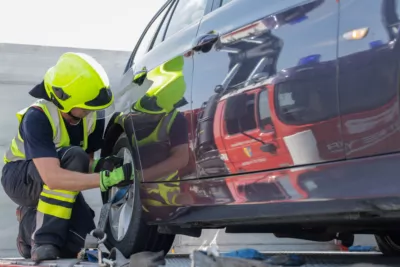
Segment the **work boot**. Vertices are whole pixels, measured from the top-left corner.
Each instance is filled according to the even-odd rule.
[[[31,259],[36,263],[46,260],[54,260],[58,258],[60,252],[59,251],[55,246],[48,244],[42,245],[38,245],[34,244],[31,251]]]
[[[17,240],[17,248],[19,253],[22,257],[26,259],[30,259],[31,257],[31,247],[25,244],[25,242],[21,239],[20,235],[18,235]]]
[[[21,226],[20,224],[16,241],[17,245],[17,248],[19,253],[23,258],[28,259],[31,257],[31,246],[25,242],[22,236],[22,231]],[[21,222],[24,216],[28,210],[30,208],[19,206],[16,210],[16,214],[18,223],[21,224]]]

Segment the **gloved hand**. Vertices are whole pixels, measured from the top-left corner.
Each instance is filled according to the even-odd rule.
[[[100,188],[102,192],[108,191],[107,190],[111,187],[117,185],[127,185],[133,183],[134,177],[134,171],[131,163],[129,163],[122,165],[122,166],[112,170],[104,170],[100,171]]]
[[[114,169],[123,165],[123,158],[122,158],[115,156],[108,156],[110,157],[101,158],[93,161],[92,166],[92,172],[99,172],[102,170],[107,170],[111,171]]]

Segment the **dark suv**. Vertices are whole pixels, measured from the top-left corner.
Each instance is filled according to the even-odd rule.
[[[138,251],[147,250],[168,252],[177,234],[199,237],[203,228],[226,228],[227,233],[273,233],[277,236],[322,241],[339,239],[349,247],[356,233],[374,234],[383,254],[400,254],[400,153],[399,110],[400,47],[398,43],[400,0],[168,0],[146,27],[129,59],[116,96],[119,111],[123,111],[125,120],[110,120],[105,136],[107,143],[101,155],[120,154],[135,166],[138,175],[134,185],[118,189],[128,193],[113,205],[107,227],[109,247],[116,246],[127,256]],[[157,120],[146,122],[132,106],[148,92],[157,93],[166,88],[170,91],[162,97],[169,98],[183,92],[182,99],[174,107],[186,122],[174,135],[185,135],[178,154],[169,139],[142,147],[138,135],[145,128],[149,133],[163,123]],[[149,178],[147,170],[167,168],[172,154],[180,159],[173,162],[179,166],[173,180]],[[156,108],[163,100],[148,94],[141,104]],[[117,187],[102,195],[105,203],[118,191]]]

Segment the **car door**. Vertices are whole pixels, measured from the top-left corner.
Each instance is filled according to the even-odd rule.
[[[400,0],[340,0],[339,53],[339,99],[342,122],[343,136],[347,159],[369,156],[400,151],[399,116],[399,85],[400,71],[399,67],[400,59],[400,47],[398,42],[400,21]]]
[[[202,19],[197,38],[198,47],[195,46],[193,83],[192,92],[193,110],[200,110],[196,130],[197,141],[195,147],[199,177],[257,171],[300,165],[326,162],[345,158],[343,149],[331,144],[341,143],[340,119],[337,100],[337,44],[338,6],[337,1],[317,0],[306,1],[300,0],[283,1],[279,0],[239,0],[225,1],[215,0],[213,10]],[[263,106],[269,110],[257,111],[257,94],[263,91],[268,105]],[[245,106],[234,98],[244,99],[241,95],[248,95],[254,92],[254,101]],[[234,129],[229,125],[233,121],[242,123]],[[230,102],[235,102],[227,111]]]
[[[150,87],[155,83],[162,83],[169,82],[168,86],[173,86],[178,79],[181,87],[183,79],[184,88],[184,99],[177,108],[184,116],[187,120],[187,129],[182,129],[182,133],[187,131],[190,139],[191,128],[192,108],[191,102],[192,98],[191,91],[193,64],[193,58],[190,52],[192,42],[196,35],[200,21],[203,16],[211,7],[208,0],[197,0],[193,1],[175,0],[171,0],[166,2],[149,23],[139,40],[126,66],[124,74],[121,81],[120,88],[116,94],[117,103],[116,106],[119,111],[130,111],[132,104],[145,94]],[[155,158],[158,151],[145,150],[140,152],[142,167],[146,169],[144,161],[149,158]],[[190,168],[186,167],[184,174],[188,176],[195,173],[195,167]],[[135,132],[138,137],[141,131],[146,130],[141,126],[135,125]],[[177,85],[176,90],[182,90]]]
[[[287,153],[282,145],[276,142],[274,127],[271,120],[270,107],[268,93],[267,89],[256,86],[242,94],[238,94],[226,98],[226,103],[222,105],[222,117],[226,124],[218,124],[221,141],[224,143],[225,147],[230,147],[229,156],[229,162],[227,166],[231,172],[243,172],[255,170],[275,168],[278,166],[282,167],[285,162],[290,162],[289,154]],[[232,109],[238,109],[242,108],[247,111],[245,117],[232,116]],[[243,145],[234,145],[243,142],[244,138],[250,141]]]

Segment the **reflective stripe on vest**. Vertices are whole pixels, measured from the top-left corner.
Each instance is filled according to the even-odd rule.
[[[180,203],[176,203],[176,199],[180,193],[180,186],[178,182],[174,183],[158,183],[154,185],[158,188],[146,188],[142,197],[142,203],[145,207],[148,206],[176,206]]]
[[[44,100],[38,100],[30,106],[20,111],[16,114],[18,121],[18,129],[22,119],[29,107],[37,107],[41,108],[46,115],[51,125],[53,132],[53,141],[57,150],[70,145],[70,139],[63,119],[60,112],[56,106],[52,103],[48,101]],[[5,163],[12,161],[23,160],[25,159],[25,153],[23,141],[19,131],[12,140],[9,148],[6,152],[3,159]],[[92,116],[88,121],[87,117],[82,120],[83,124],[83,136],[84,138],[82,148],[86,150],[88,143],[88,135],[92,133],[96,126],[96,122],[97,116],[96,112],[92,112]]]

